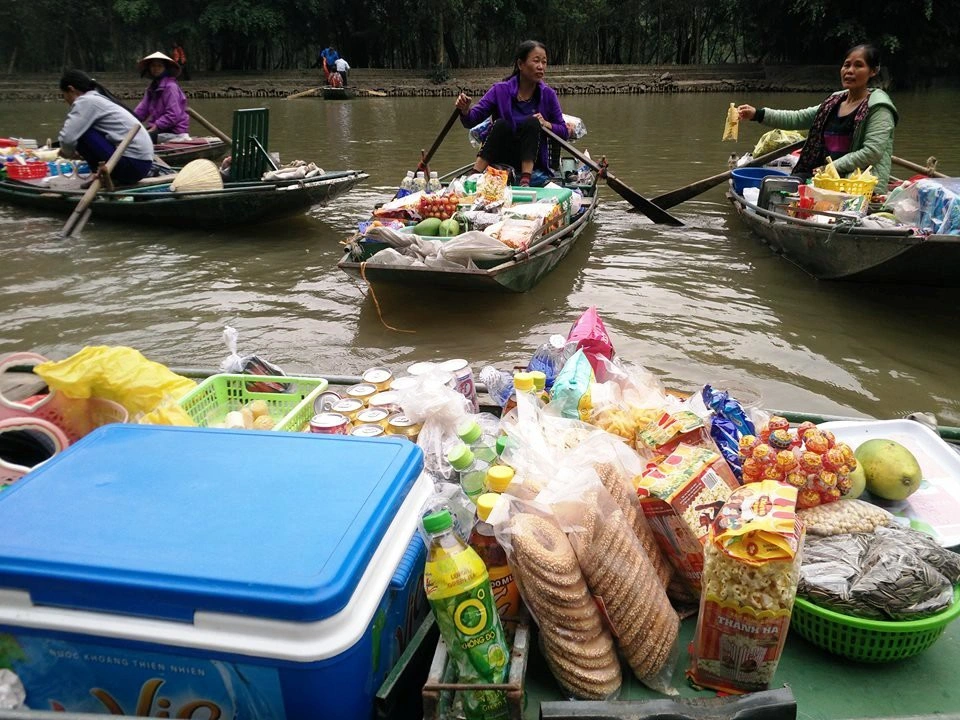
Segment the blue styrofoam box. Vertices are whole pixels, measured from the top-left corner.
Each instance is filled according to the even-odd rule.
[[[233,718],[309,718],[322,707],[324,717],[370,717],[375,691],[425,611],[421,587],[425,547],[415,531],[420,508],[433,486],[421,476],[422,452],[402,438],[361,439],[339,436],[111,424],[99,429],[24,478],[0,497],[0,652],[26,683],[29,706],[80,712],[176,713],[202,706]]]

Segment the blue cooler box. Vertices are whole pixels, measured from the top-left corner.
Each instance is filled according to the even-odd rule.
[[[427,609],[421,584],[425,548],[416,531],[421,506],[434,488],[420,473],[423,453],[412,442],[398,438],[364,439],[340,436],[109,424],[84,438],[0,495],[0,667],[10,667],[24,682],[30,709],[162,717],[244,719],[371,718],[375,692]]]

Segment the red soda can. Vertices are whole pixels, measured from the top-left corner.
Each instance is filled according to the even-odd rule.
[[[350,424],[348,418],[338,413],[328,412],[324,412],[313,416],[309,423],[311,433],[338,435],[348,435],[350,428]]]
[[[468,401],[470,406],[471,412],[476,413],[479,411],[479,404],[474,379],[474,375],[472,369],[467,361],[463,359],[451,359],[440,364],[440,368],[444,371],[450,373],[454,379],[454,389],[465,397]]]

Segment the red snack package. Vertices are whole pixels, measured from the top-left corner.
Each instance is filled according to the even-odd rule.
[[[567,343],[576,343],[577,348],[583,350],[593,368],[598,382],[605,382],[606,374],[602,365],[597,359],[598,355],[612,360],[615,354],[612,344],[603,322],[599,316],[595,306],[590,306],[574,323],[567,337]]]

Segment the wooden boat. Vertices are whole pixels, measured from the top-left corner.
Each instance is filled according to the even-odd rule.
[[[770,248],[817,279],[905,285],[960,287],[960,276],[956,271],[960,258],[960,236],[944,235],[918,235],[907,229],[869,229],[850,224],[825,225],[760,208],[731,189],[727,195],[742,222]]]
[[[226,227],[271,221],[305,212],[312,206],[328,202],[348,191],[368,176],[360,171],[348,170],[328,173],[304,180],[229,182],[220,190],[171,191],[169,182],[100,192],[89,206],[94,218],[138,223],[217,230]],[[5,180],[0,181],[0,201],[51,214],[70,214],[85,191],[76,186],[65,189],[55,189],[34,181]]]
[[[372,282],[423,288],[428,287],[458,290],[484,290],[522,292],[530,290],[565,258],[588,225],[597,208],[598,200],[595,184],[579,187],[583,194],[583,202],[580,210],[567,225],[534,241],[529,248],[504,261],[481,261],[471,268],[434,268],[422,266],[395,266],[365,263],[375,253],[386,246],[381,244],[369,244],[355,241],[348,244],[338,267],[351,275]]]
[[[322,95],[325,100],[343,100],[355,98],[355,93],[351,88],[335,87],[322,87]]]
[[[230,152],[230,145],[219,138],[191,138],[190,140],[155,144],[155,155],[169,165],[176,167],[180,167],[195,159],[209,159],[215,161],[219,160]]]

